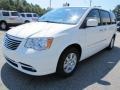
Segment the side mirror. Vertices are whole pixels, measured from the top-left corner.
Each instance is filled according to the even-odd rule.
[[[98,26],[98,20],[96,19],[88,19],[87,22],[87,27],[93,27]]]

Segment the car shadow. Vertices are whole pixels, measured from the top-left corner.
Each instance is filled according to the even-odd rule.
[[[116,65],[119,62],[120,58],[120,54],[119,56],[120,50],[120,48],[116,47],[114,49],[110,51],[104,50],[97,54],[81,62],[80,63],[77,69],[77,70],[74,75],[68,78],[61,78],[55,77],[57,76],[53,74],[51,75],[37,77],[24,74],[12,68],[7,64],[4,64],[1,71],[1,78],[4,84],[8,89],[13,90],[38,90],[57,89],[70,90],[74,89],[74,90],[78,89],[81,90],[95,83],[98,83],[102,85],[111,85],[111,82],[105,81],[102,80],[102,78],[108,74]]]

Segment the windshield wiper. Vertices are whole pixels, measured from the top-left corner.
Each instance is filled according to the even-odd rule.
[[[45,20],[47,21],[38,21],[41,22],[45,22],[52,23],[56,23],[58,22],[49,21]]]

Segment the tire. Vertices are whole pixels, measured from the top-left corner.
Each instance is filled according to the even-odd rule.
[[[31,21],[26,20],[25,23],[29,23]]]
[[[8,28],[7,23],[5,22],[1,22],[0,24],[0,28],[3,30],[7,30]]]
[[[115,36],[113,37],[112,37],[111,41],[108,47],[107,48],[108,50],[112,50],[114,47],[115,40]]]
[[[75,71],[77,67],[79,59],[80,59],[80,52],[75,48],[69,48],[65,50],[61,55],[59,59],[56,72],[58,76],[63,77],[68,77],[72,75]],[[67,67],[70,66],[72,67]],[[69,70],[70,69],[72,70]]]

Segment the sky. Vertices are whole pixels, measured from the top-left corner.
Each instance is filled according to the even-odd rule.
[[[58,8],[63,6],[63,3],[68,2],[69,2],[71,7],[72,6],[75,7],[73,6],[80,7],[89,7],[90,6],[90,2],[89,4],[90,0],[51,0],[52,2],[52,8]],[[120,0],[92,0],[92,6],[101,6],[101,8],[108,10],[113,10],[119,3],[120,5]],[[30,3],[37,4],[41,6],[42,8],[46,8],[50,6],[49,2],[51,1],[49,0],[26,0]]]

